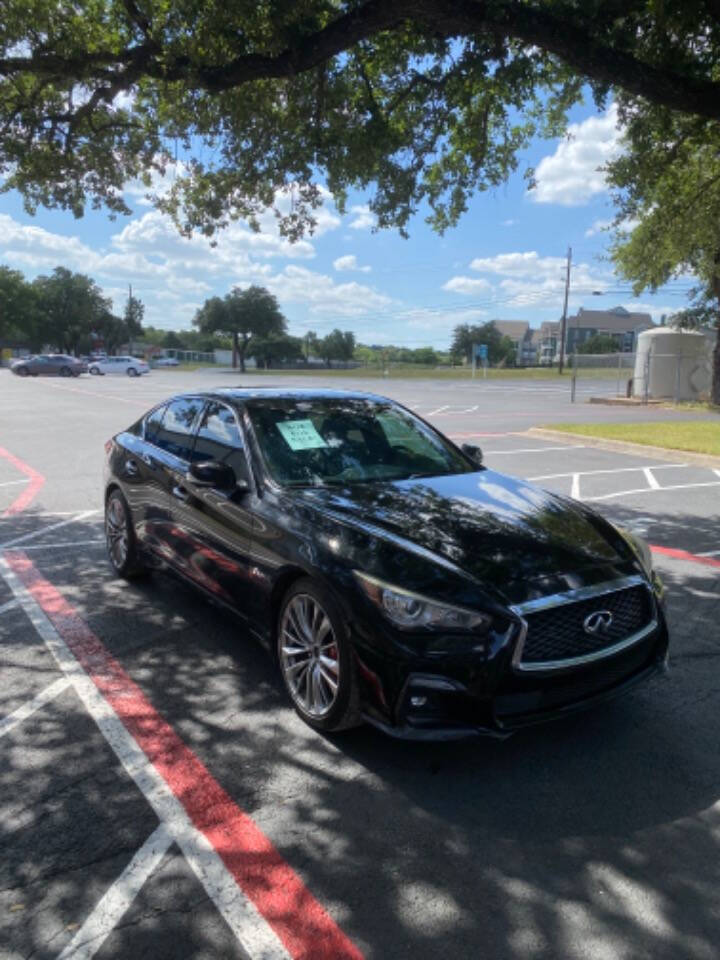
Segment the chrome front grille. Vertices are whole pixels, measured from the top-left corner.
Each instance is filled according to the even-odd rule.
[[[524,671],[559,669],[594,661],[613,654],[648,635],[656,626],[654,599],[648,585],[639,577],[630,577],[530,602],[514,608],[523,620],[523,631],[515,655],[515,668]],[[603,622],[599,630],[590,629],[600,618]]]

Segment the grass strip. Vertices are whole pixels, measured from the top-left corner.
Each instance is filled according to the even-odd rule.
[[[581,436],[629,442],[670,449],[720,456],[720,419],[716,421],[657,421],[649,423],[602,423],[598,424],[556,423],[545,425],[550,429]]]

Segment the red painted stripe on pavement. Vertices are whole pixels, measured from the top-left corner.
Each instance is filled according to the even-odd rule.
[[[22,512],[33,500],[45,482],[45,477],[8,451],[0,446],[0,456],[9,461],[12,465],[30,479],[26,488],[19,494],[10,506],[0,515],[2,519]]]
[[[682,560],[712,567],[720,568],[720,559],[715,559],[711,557],[707,557],[696,555],[681,549],[672,548],[654,545],[649,546],[653,553],[670,557],[674,559]]]
[[[246,896],[251,900],[295,960],[362,960],[361,952],[340,929],[250,817],[243,812],[146,698],[140,689],[57,589],[39,573],[23,551],[11,551],[6,554],[6,561],[39,605],[79,662],[186,810],[193,823],[208,839]]]

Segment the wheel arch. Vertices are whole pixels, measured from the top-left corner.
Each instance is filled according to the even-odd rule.
[[[273,586],[269,598],[268,612],[270,631],[270,646],[273,658],[277,659],[277,650],[276,637],[281,603],[286,594],[294,583],[312,575],[302,568],[293,566],[285,569],[278,577]]]

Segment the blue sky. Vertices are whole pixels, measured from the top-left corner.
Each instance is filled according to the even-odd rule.
[[[143,188],[130,185],[127,194],[134,215],[111,221],[105,213],[89,211],[81,221],[64,212],[40,210],[34,218],[25,213],[18,195],[0,196],[0,262],[22,271],[30,279],[59,265],[91,275],[121,312],[129,283],[146,306],[145,322],[167,329],[189,329],[195,311],[207,297],[253,283],[267,286],[276,296],[295,336],[314,329],[321,336],[335,327],[353,330],[359,342],[447,347],[456,323],[481,323],[491,319],[522,319],[535,327],[562,314],[566,249],[572,246],[570,313],[580,306],[596,309],[618,305],[650,312],[655,320],[684,306],[687,278],[637,300],[603,257],[609,237],[602,229],[614,215],[599,167],[619,149],[614,107],[600,113],[589,104],[573,110],[568,139],[536,142],[523,156],[517,172],[502,189],[476,196],[458,227],[439,237],[418,217],[410,224],[408,241],[391,231],[374,232],[364,196],[351,197],[345,217],[340,217],[328,196],[315,235],[293,246],[277,235],[269,214],[259,236],[239,222],[221,234],[215,249],[204,238],[181,239],[168,220],[147,204]],[[537,188],[529,194],[522,173],[529,164],[536,167]]]

